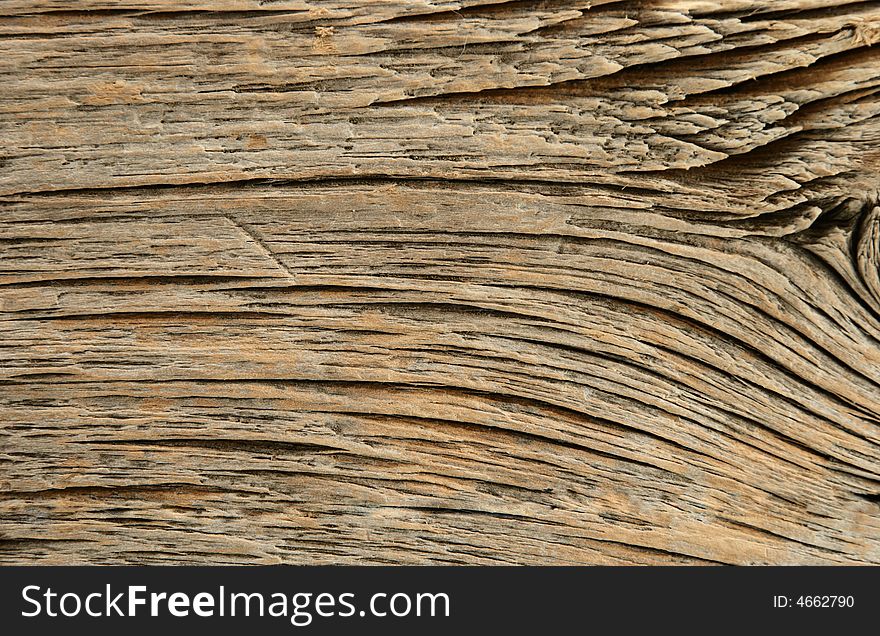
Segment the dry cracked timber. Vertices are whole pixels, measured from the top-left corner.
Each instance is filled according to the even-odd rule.
[[[103,1],[4,0],[0,10],[0,563],[35,563],[880,564],[880,44],[880,2],[809,0],[632,1],[338,0]]]

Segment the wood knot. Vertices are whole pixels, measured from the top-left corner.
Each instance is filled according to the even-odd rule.
[[[856,265],[863,282],[871,295],[876,307],[880,310],[880,206],[869,206],[866,210],[861,222],[855,248]]]

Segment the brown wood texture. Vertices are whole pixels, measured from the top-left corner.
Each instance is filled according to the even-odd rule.
[[[497,0],[204,0],[3,0],[0,14],[0,563],[880,564],[880,45],[880,3],[820,0],[501,1]]]

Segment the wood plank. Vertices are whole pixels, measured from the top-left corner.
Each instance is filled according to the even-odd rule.
[[[880,3],[804,1],[511,2],[230,0],[214,3],[11,0],[0,6],[0,132],[5,140],[0,178],[0,563],[592,563],[880,564],[880,48]]]

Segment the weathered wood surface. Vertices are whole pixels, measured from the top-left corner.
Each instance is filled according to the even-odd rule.
[[[880,563],[880,45],[880,3],[815,0],[648,1],[334,0],[103,1],[4,0],[0,10],[0,563]]]

